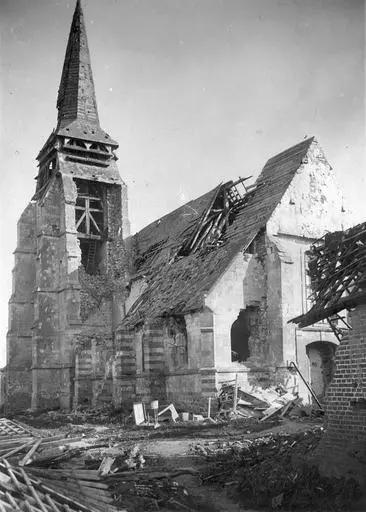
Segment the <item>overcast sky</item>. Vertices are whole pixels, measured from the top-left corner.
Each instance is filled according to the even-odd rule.
[[[118,152],[120,174],[129,186],[131,228],[137,230],[158,217],[215,186],[220,181],[258,173],[270,156],[300,141],[306,136],[315,135],[324,149],[358,221],[365,220],[364,95],[364,1],[358,0],[83,0],[101,125],[121,145]],[[5,336],[7,328],[7,304],[11,291],[12,252],[16,245],[16,221],[34,192],[36,169],[35,156],[56,124],[56,100],[66,44],[75,2],[63,0],[0,0],[0,15],[2,26],[1,61],[1,188],[2,192],[0,324],[0,364],[5,362]]]

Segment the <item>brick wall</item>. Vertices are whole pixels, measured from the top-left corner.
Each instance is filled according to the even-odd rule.
[[[321,469],[327,473],[347,473],[353,476],[360,476],[366,473],[364,464],[366,453],[366,304],[358,306],[351,314],[350,319],[352,329],[342,340],[337,350],[335,359],[336,369],[326,397],[326,432],[319,446],[318,455]]]

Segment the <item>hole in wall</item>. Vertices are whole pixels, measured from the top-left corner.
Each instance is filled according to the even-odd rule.
[[[100,264],[102,260],[102,249],[103,245],[102,241],[98,240],[91,239],[80,239],[81,258],[81,262],[86,272],[94,275],[99,273],[100,268]]]
[[[250,357],[249,338],[257,325],[259,308],[258,306],[248,306],[247,308],[240,311],[238,317],[232,325],[231,330],[231,358],[232,362],[244,362]]]

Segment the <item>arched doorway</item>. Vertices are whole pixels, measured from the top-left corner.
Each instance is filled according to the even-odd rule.
[[[310,384],[319,400],[323,398],[332,379],[334,371],[334,358],[336,346],[332,343],[323,341],[317,341],[307,345],[307,354],[309,359],[310,371]]]

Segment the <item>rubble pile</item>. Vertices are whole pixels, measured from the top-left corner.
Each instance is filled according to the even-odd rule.
[[[130,413],[126,414],[126,411],[118,410],[109,405],[94,408],[86,407],[78,407],[67,413],[61,410],[53,410],[46,412],[38,412],[30,410],[22,414],[17,415],[17,419],[28,424],[36,428],[57,428],[71,423],[75,425],[112,423],[119,424],[124,424],[126,419]]]
[[[173,510],[196,510],[186,489],[174,481],[174,477],[184,474],[193,474],[198,476],[198,471],[189,468],[172,471],[162,471],[159,461],[148,458],[148,468],[140,445],[125,439],[121,440],[121,434],[112,429],[112,435],[106,435],[106,427],[98,426],[91,430],[89,426],[73,425],[63,426],[61,434],[55,435],[45,430],[41,431],[4,418],[0,418],[0,510],[37,510],[46,512],[51,509],[60,512],[64,510],[83,512],[131,512],[143,510],[160,510],[163,506]]]
[[[171,478],[167,476],[164,478],[157,478],[146,476],[146,477],[133,480],[127,480],[120,479],[110,482],[110,488],[115,498],[115,504],[125,506],[129,512],[152,511],[157,511],[162,509],[194,511],[198,510],[194,503],[192,498],[188,493],[186,489]]]
[[[101,481],[112,497],[115,505],[126,507],[129,512],[144,510],[149,511],[155,511],[167,506],[177,510],[196,510],[193,505],[192,500],[185,488],[172,479],[177,476],[183,474],[198,474],[196,470],[182,468],[172,472],[162,471],[158,460],[149,459],[148,467],[145,466],[146,461],[138,444],[128,449],[121,447],[108,448],[98,453],[90,451],[84,462],[89,469],[96,467]]]
[[[355,480],[340,478],[330,478],[321,476],[316,467],[307,463],[306,457],[311,454],[316,447],[321,437],[322,429],[317,428],[310,431],[293,434],[268,435],[251,441],[247,440],[242,443],[235,442],[232,446],[228,443],[216,449],[205,447],[205,455],[210,464],[209,469],[202,479],[203,483],[210,483],[214,482],[231,487],[245,506],[258,507],[268,507],[272,510],[310,510],[314,512],[338,511],[343,512],[351,502],[360,496],[359,487]]]
[[[249,391],[245,391],[240,388],[235,381],[230,381],[222,384],[221,391],[218,398],[219,411],[217,417],[224,417],[230,419],[234,419],[240,417],[257,419],[259,421],[264,421],[274,417],[296,415],[301,415],[302,401],[297,394],[281,385],[269,387],[265,389],[258,387],[252,387]]]
[[[235,385],[228,384],[222,388],[218,413],[211,416],[211,399],[208,400],[207,414],[201,418],[191,412],[188,420],[175,410],[174,404],[136,403],[124,424],[97,425],[60,422],[61,428],[37,429],[23,423],[0,418],[0,484],[0,503],[9,511],[14,499],[18,505],[35,508],[36,501],[41,511],[52,502],[53,510],[68,510],[124,512],[168,510],[206,510],[206,502],[198,497],[206,492],[200,484],[221,484],[243,500],[246,506],[288,510],[299,509],[316,511],[339,510],[358,493],[355,482],[320,478],[317,470],[306,465],[303,458],[317,446],[321,432],[311,421],[295,427],[303,433],[274,435],[267,428],[281,430],[292,423],[283,416],[301,412],[303,407],[294,393],[282,387],[242,391],[235,380]],[[152,445],[157,438],[183,437],[187,443],[183,458],[174,462],[159,451],[149,451],[148,444]],[[59,420],[60,412],[52,412],[43,417]],[[185,459],[190,467],[182,467]],[[75,421],[75,414],[66,415]],[[191,443],[188,439],[193,437],[195,441]],[[265,429],[267,434],[258,434]]]

